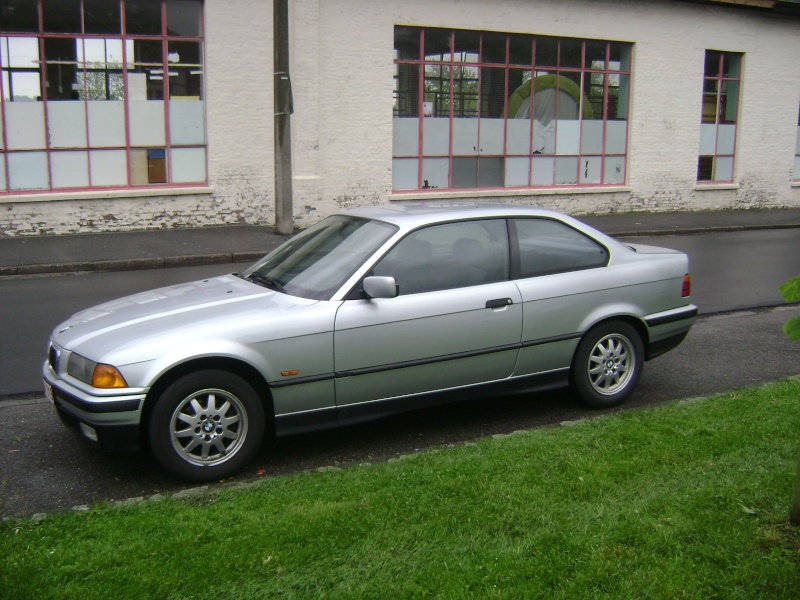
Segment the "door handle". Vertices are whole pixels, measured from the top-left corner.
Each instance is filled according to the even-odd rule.
[[[499,299],[495,299],[487,301],[485,307],[489,309],[493,309],[500,308],[507,306],[514,304],[513,303],[512,299],[508,298],[503,298]]]

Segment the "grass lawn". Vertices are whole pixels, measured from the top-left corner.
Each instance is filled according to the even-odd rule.
[[[347,598],[783,598],[800,599],[800,530],[787,524],[800,432],[800,380],[793,380],[698,401],[600,416],[567,426],[539,429],[457,447],[424,452],[394,462],[265,479],[246,489],[228,489],[194,500],[168,499],[125,507],[99,507],[86,513],[54,514],[41,521],[9,521],[0,524],[0,596],[8,598]]]

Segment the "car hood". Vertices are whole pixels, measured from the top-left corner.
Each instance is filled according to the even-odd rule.
[[[268,290],[230,274],[203,280],[166,287],[125,297],[98,305],[76,314],[55,328],[52,335],[53,341],[63,347],[95,359],[111,351],[149,339],[178,336],[185,341],[188,337],[198,337],[222,331],[246,327],[257,317],[262,325],[267,314],[270,321],[285,319],[286,314],[319,302]]]

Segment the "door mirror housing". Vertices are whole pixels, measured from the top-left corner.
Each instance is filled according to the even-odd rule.
[[[397,283],[393,277],[383,276],[370,276],[363,280],[363,289],[367,298],[395,298],[398,294]]]

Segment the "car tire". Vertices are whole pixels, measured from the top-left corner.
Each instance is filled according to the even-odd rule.
[[[574,387],[583,400],[590,406],[598,408],[607,408],[620,404],[634,391],[641,374],[644,355],[644,348],[640,335],[633,326],[622,321],[611,321],[592,328],[582,339],[575,354],[572,370],[572,380]]]
[[[241,469],[259,450],[264,436],[265,422],[264,404],[254,388],[242,378],[230,372],[218,370],[203,370],[185,375],[168,386],[156,401],[149,419],[149,436],[150,446],[155,458],[165,470],[186,481],[201,482],[221,479],[232,475]]]

